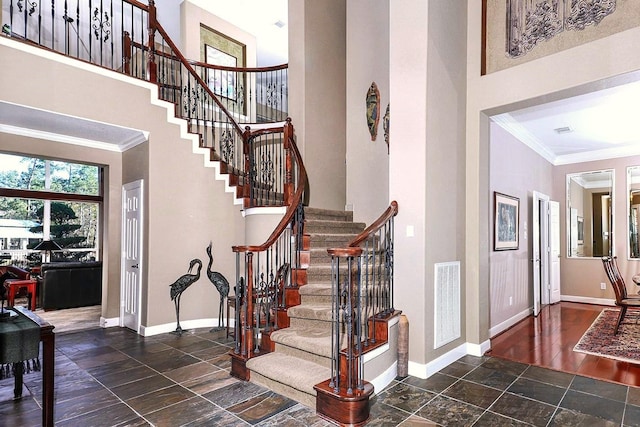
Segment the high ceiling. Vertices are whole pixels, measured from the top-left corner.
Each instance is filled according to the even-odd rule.
[[[288,62],[288,0],[190,0],[196,5],[229,22],[239,28],[255,36],[257,41],[257,60],[258,66],[280,65]]]
[[[634,82],[586,94],[493,116],[494,121],[555,165],[634,155],[640,155],[640,118],[638,114],[640,110],[640,82]]]

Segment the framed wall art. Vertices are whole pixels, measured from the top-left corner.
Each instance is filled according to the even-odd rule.
[[[494,251],[509,250],[515,250],[519,249],[519,198],[496,192],[494,192]]]
[[[546,56],[638,26],[638,17],[640,13],[640,1],[618,0],[483,0],[483,39],[482,74],[487,74]]]
[[[236,79],[237,73],[233,71],[210,69],[208,71],[207,84],[214,94],[235,100],[236,98]],[[209,64],[230,67],[237,67],[237,58],[209,45],[205,45],[206,64]]]

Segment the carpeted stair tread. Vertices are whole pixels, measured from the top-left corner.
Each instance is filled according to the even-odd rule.
[[[316,303],[312,305],[303,304],[291,307],[287,309],[287,313],[290,318],[294,318],[324,321],[329,323],[332,319],[332,305],[329,303]]]
[[[284,384],[311,395],[316,395],[313,386],[330,378],[331,375],[330,368],[324,367],[312,362],[275,352],[248,360],[246,365],[250,370],[258,373],[264,377],[276,382]]]
[[[312,328],[290,327],[273,332],[270,337],[273,342],[290,347],[305,351],[312,354],[330,358],[332,354],[331,349],[331,343],[332,337],[330,328]]]
[[[332,290],[332,286],[330,282],[324,282],[322,283],[309,283],[306,285],[299,288],[299,293],[301,296],[312,295],[331,296]]]

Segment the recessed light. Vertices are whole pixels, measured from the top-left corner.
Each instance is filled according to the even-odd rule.
[[[570,127],[567,126],[563,127],[555,128],[554,131],[559,134],[563,134],[572,132],[573,131]]]

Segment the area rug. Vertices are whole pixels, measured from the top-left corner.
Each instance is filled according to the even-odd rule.
[[[628,310],[617,335],[613,334],[619,311],[618,309],[604,309],[574,347],[574,351],[618,360],[636,364],[640,364],[640,310]]]

